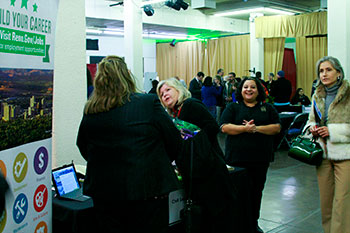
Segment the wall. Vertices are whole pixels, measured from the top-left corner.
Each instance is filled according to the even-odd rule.
[[[123,57],[125,56],[124,45],[124,38],[115,36],[101,36],[89,35],[85,38],[90,39],[99,39],[99,50],[97,51],[91,50],[87,50],[86,55],[86,63],[90,63],[90,56],[100,56],[115,55]],[[143,48],[144,68],[144,72],[142,73],[149,72],[156,72],[156,41],[152,40],[144,39],[143,42]],[[148,89],[144,91],[149,91]]]

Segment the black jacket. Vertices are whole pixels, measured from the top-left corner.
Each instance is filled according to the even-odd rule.
[[[195,98],[199,100],[201,100],[201,92],[202,84],[199,83],[196,78],[193,78],[190,83],[189,87],[189,91],[191,92],[193,98]]]
[[[169,160],[173,160],[179,153],[182,148],[182,140],[178,131],[161,105],[156,95],[138,94],[131,95],[131,101],[126,103],[120,107],[116,107],[107,112],[84,115],[80,126],[77,140],[77,144],[83,157],[87,162],[87,167],[86,176],[84,184],[84,193],[90,196],[98,198],[103,198],[110,197],[114,200],[143,200],[168,193],[179,188],[177,178]]]
[[[290,99],[292,91],[292,86],[290,81],[283,77],[280,77],[274,82],[272,86],[270,95],[274,97],[275,97],[274,102],[281,103],[286,103],[290,101]]]
[[[193,150],[194,154],[193,171],[193,199],[206,207],[209,211],[210,215],[215,215],[227,206],[229,202],[233,202],[235,198],[235,193],[233,185],[230,179],[228,171],[223,158],[223,154],[218,143],[217,136],[219,131],[219,127],[216,121],[208,111],[204,104],[196,99],[191,98],[184,101],[179,117],[178,118],[196,125],[202,129],[193,139]],[[176,160],[176,164],[179,166],[180,170],[183,174],[184,182],[186,188],[188,185],[188,177],[190,152],[190,144],[187,139],[185,146],[184,153],[180,154]]]

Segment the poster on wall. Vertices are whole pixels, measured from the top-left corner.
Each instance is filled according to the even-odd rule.
[[[55,30],[58,5],[58,0],[1,0],[0,5],[0,171],[6,179],[10,187],[10,191],[6,199],[6,206],[4,212],[0,214],[0,232],[26,232],[43,233],[52,232],[52,215],[51,174],[52,118],[54,51]]]

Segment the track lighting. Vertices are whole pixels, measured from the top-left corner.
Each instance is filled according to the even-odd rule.
[[[186,10],[188,8],[188,4],[182,0],[169,0],[165,2],[165,5],[178,11],[182,8],[184,10]]]
[[[154,12],[154,10],[152,6],[150,5],[146,5],[144,6],[143,7],[144,11],[147,16],[153,16]]]

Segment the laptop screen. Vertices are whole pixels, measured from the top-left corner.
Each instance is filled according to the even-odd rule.
[[[61,167],[62,168],[57,168],[52,171],[53,182],[55,186],[59,196],[69,193],[75,190],[80,188],[79,182],[76,175],[75,169],[73,164],[72,164]]]

